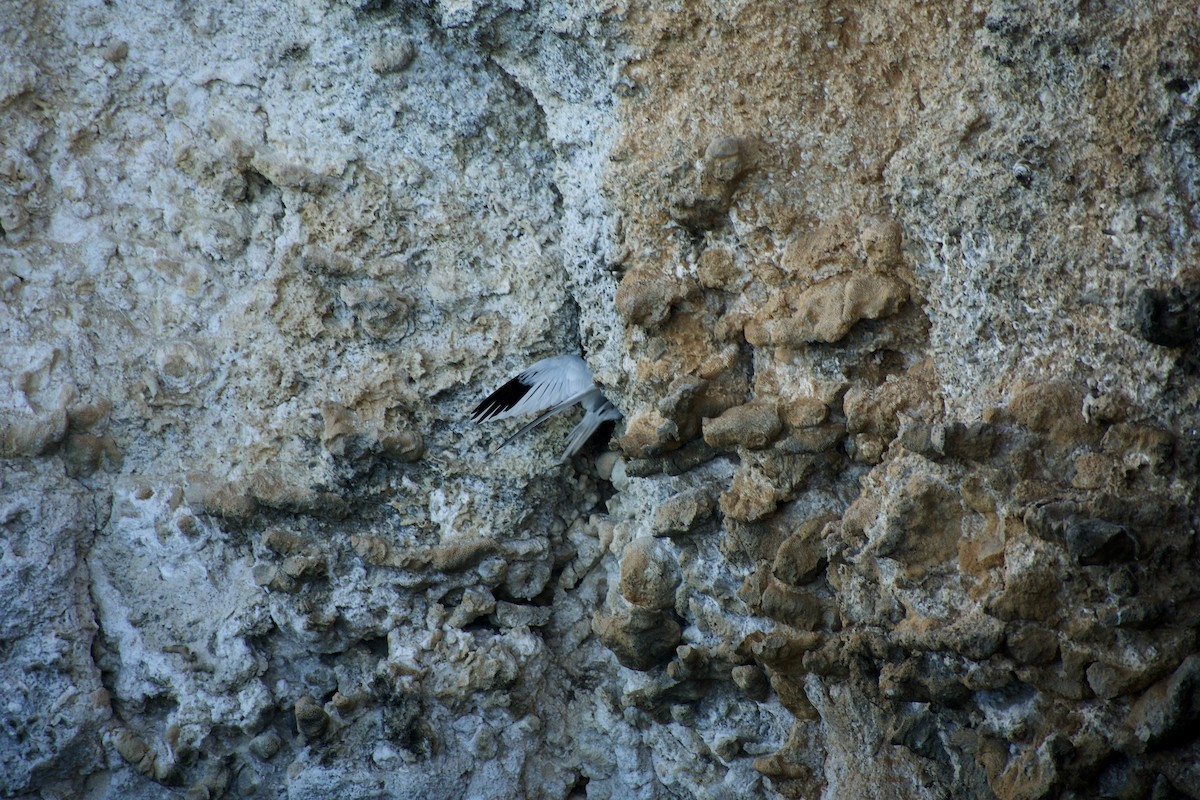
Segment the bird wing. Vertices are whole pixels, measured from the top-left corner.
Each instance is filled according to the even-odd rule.
[[[498,450],[550,418],[566,410],[573,405],[586,397],[589,393],[597,390],[591,389],[581,394],[571,397],[552,407],[527,424],[510,436],[495,449]]]
[[[567,447],[560,459],[560,463],[565,463],[577,452],[583,447],[603,422],[608,421],[615,421],[621,418],[621,414],[613,404],[605,398],[599,388],[594,388],[579,399],[585,411],[583,418],[569,434]]]
[[[561,406],[560,411],[579,400],[594,387],[592,375],[582,358],[572,355],[560,355],[538,361],[486,397],[472,412],[472,420],[479,422],[537,412]],[[526,427],[532,427],[555,412]]]

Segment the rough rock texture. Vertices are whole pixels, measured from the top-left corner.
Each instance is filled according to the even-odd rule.
[[[757,4],[200,3],[7,3],[0,12],[0,679],[0,796],[119,798],[1200,797],[1200,496],[1200,31],[1190,4]],[[491,455],[507,428],[466,422],[472,404],[525,364],[557,352],[581,352],[626,418],[615,440],[558,467],[562,419]]]

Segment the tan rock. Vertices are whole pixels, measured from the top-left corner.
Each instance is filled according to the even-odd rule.
[[[895,559],[904,565],[907,574],[915,578],[936,567],[957,561],[958,546],[962,531],[962,506],[958,495],[952,488],[935,477],[917,472],[886,498],[881,509],[877,536],[874,548],[878,555]]]
[[[1132,471],[1144,466],[1157,473],[1169,465],[1175,446],[1175,438],[1171,432],[1157,425],[1126,423],[1119,423],[1111,426],[1105,433],[1101,445],[1104,452],[1119,458],[1126,469]]]
[[[630,323],[649,329],[658,328],[670,315],[672,306],[690,294],[691,288],[685,285],[681,279],[653,273],[647,270],[627,272],[617,289],[615,300],[618,312]]]
[[[822,532],[826,524],[837,518],[831,515],[822,515],[805,521],[796,531],[787,538],[777,552],[772,569],[773,575],[785,584],[796,586],[807,584],[820,577],[827,558],[826,546],[822,538]]]
[[[698,525],[712,518],[714,499],[707,488],[696,488],[673,496],[659,505],[654,514],[653,530],[656,535],[677,536],[690,532]]]
[[[993,514],[987,521],[982,532],[976,536],[960,539],[958,549],[958,558],[959,568],[965,573],[982,577],[992,570],[1003,566],[1005,558],[1005,542],[999,518]]]
[[[779,501],[780,496],[774,485],[758,471],[743,468],[735,476],[729,489],[721,494],[719,502],[722,511],[726,516],[736,520],[750,522],[762,519],[773,513]]]
[[[681,580],[678,563],[666,542],[655,537],[643,536],[632,540],[624,549],[621,556],[619,590],[626,600],[635,605],[653,609],[669,609],[675,605],[675,592]]]
[[[1087,423],[1082,412],[1084,392],[1081,387],[1072,382],[1063,380],[1020,383],[1014,390],[1007,410],[1017,422],[1035,432],[1047,434],[1052,442],[1060,446],[1073,446],[1094,439],[1100,429]]]
[[[297,729],[308,741],[316,739],[323,735],[327,729],[330,721],[329,716],[321,705],[310,695],[304,695],[294,703],[294,711]]]
[[[1005,588],[992,604],[991,611],[1002,620],[1022,619],[1053,624],[1057,620],[1060,608],[1058,597],[1060,582],[1053,570],[1043,565],[1030,565],[1006,577]]]
[[[885,271],[892,270],[901,263],[901,248],[903,231],[899,223],[894,221],[867,220],[860,236],[860,243],[866,255],[868,267],[876,271]]]
[[[880,275],[855,273],[836,276],[820,282],[800,293],[791,304],[795,310],[789,317],[782,319],[760,318],[746,328],[746,339],[757,346],[797,347],[816,342],[834,342],[844,337],[856,323],[864,319],[877,319],[895,314],[908,298],[908,288],[897,280]]]
[[[937,386],[937,376],[932,363],[926,360],[918,363],[901,375],[889,377],[882,385],[874,387],[853,387],[845,393],[843,404],[848,430],[852,433],[869,433],[877,435],[889,442],[898,434],[900,414],[914,421],[933,422],[942,412],[942,403]]]
[[[724,288],[729,287],[741,276],[735,264],[733,252],[726,248],[711,248],[704,251],[699,258],[697,268],[699,278],[702,285],[708,288]]]
[[[761,597],[761,613],[782,623],[801,631],[827,629],[833,622],[832,610],[813,591],[788,585],[770,576]]]
[[[1196,700],[1200,683],[1200,655],[1193,654],[1187,657],[1169,677],[1163,679],[1146,691],[1132,707],[1125,723],[1127,729],[1131,732],[1138,750],[1157,745],[1189,726],[1195,724],[1196,714]]]
[[[634,458],[648,458],[678,447],[679,426],[676,422],[667,418],[658,410],[649,410],[630,419],[627,424],[625,434],[619,439],[619,445],[623,452]]]
[[[119,466],[121,462],[120,452],[111,436],[99,436],[88,433],[72,433],[68,434],[62,445],[62,456],[66,473],[72,478],[80,478],[92,475],[103,466],[106,460],[114,466]]]
[[[1118,464],[1115,458],[1104,453],[1084,453],[1074,461],[1074,474],[1071,479],[1071,485],[1076,488],[1083,489],[1098,489],[1104,487],[1114,478]]]
[[[828,635],[819,631],[798,631],[785,627],[781,627],[769,632],[755,632],[746,636],[738,647],[739,652],[743,652],[771,670],[786,673],[802,671],[806,654],[818,649],[827,641]]]
[[[845,425],[834,423],[795,430],[785,436],[776,443],[775,447],[780,453],[795,454],[813,454],[825,452],[833,449],[846,435]]]
[[[738,179],[749,166],[750,149],[747,142],[739,137],[724,135],[713,138],[707,146],[702,161],[701,182],[725,186]]]
[[[51,452],[68,432],[68,417],[65,407],[39,416],[10,416],[0,421],[0,458],[27,457],[38,456]]]
[[[603,644],[610,649],[622,665],[631,669],[646,671],[668,660],[681,639],[681,630],[679,625],[669,613],[630,605],[626,608],[616,609],[603,606],[593,614],[592,628]]]
[[[780,411],[783,419],[789,426],[797,428],[805,428],[817,426],[825,422],[829,415],[829,407],[819,399],[811,397],[799,397],[801,398],[790,399],[780,404]]]
[[[255,498],[251,496],[246,487],[233,484],[223,484],[207,475],[194,473],[189,475],[184,489],[187,502],[192,509],[201,513],[210,514],[232,520],[247,519],[255,514],[259,507]]]
[[[732,680],[749,698],[761,702],[769,696],[770,685],[766,675],[760,668],[754,665],[740,665],[732,668],[731,673]]]
[[[778,406],[773,402],[754,401],[729,409],[716,418],[703,420],[703,433],[705,442],[713,447],[726,448],[739,446],[754,449],[762,448],[771,442],[778,434],[782,427]]]
[[[999,800],[1036,800],[1050,796],[1058,784],[1060,778],[1055,761],[1043,746],[1036,749],[1022,749],[1011,759],[997,779],[991,782],[991,787]]]
[[[798,720],[816,720],[820,716],[805,692],[802,676],[795,676],[770,670],[769,675],[770,685],[782,705]]]

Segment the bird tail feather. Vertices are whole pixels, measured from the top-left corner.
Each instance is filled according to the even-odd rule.
[[[504,447],[525,433],[531,430],[550,418],[564,411],[576,403],[580,401],[587,392],[582,392],[569,398],[558,404],[550,408],[531,422],[527,424],[510,436],[495,449],[493,453]]]
[[[599,415],[588,412],[570,433],[567,447],[560,459],[560,463],[565,463],[576,453],[580,450],[603,421]]]

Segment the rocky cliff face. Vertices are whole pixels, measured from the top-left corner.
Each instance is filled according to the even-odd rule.
[[[0,795],[18,797],[1155,797],[1198,796],[1200,434],[1200,34],[1188,3],[1112,5],[698,4],[263,3],[10,3],[3,13],[0,78],[0,608]],[[558,467],[563,419],[492,455],[507,428],[466,422],[471,405],[527,363],[558,352],[582,352],[625,417],[613,444]]]

